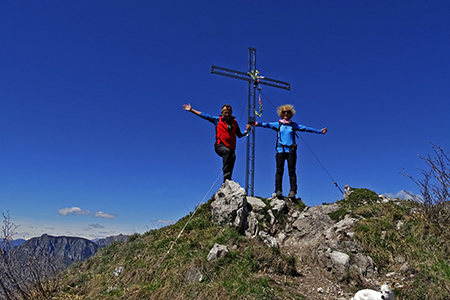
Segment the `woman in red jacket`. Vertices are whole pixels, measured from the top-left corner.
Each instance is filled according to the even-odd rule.
[[[246,124],[246,130],[242,133],[237,122],[232,115],[232,110],[231,106],[227,104],[223,105],[220,116],[213,116],[196,110],[189,104],[184,104],[183,109],[203,118],[211,122],[216,126],[215,143],[214,145],[215,151],[223,160],[223,183],[226,179],[231,180],[233,170],[236,158],[235,154],[236,144],[236,136],[241,138],[247,134],[251,130],[251,125]]]

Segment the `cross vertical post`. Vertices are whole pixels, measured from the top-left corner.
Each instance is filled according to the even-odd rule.
[[[255,146],[255,131],[253,127],[247,139],[246,167],[245,189],[248,195],[254,196],[254,184]],[[256,118],[255,114],[256,102],[256,88],[254,85],[252,88],[252,83],[250,80],[248,83],[248,117],[247,119],[249,123],[255,122]],[[249,48],[249,63],[248,72],[251,74],[256,71],[256,49],[252,48]]]
[[[256,69],[256,49],[249,47],[249,65],[247,73],[239,71],[219,67],[212,65],[211,69],[211,73],[248,81],[248,110],[247,119],[248,123],[254,123],[256,119],[255,115],[256,107],[256,93],[257,85],[260,84],[290,90],[290,83],[260,76],[257,77],[257,84],[255,84],[255,77],[259,73]],[[247,195],[254,196],[254,177],[255,155],[255,129],[250,131],[247,141],[246,168],[246,173],[245,188]]]

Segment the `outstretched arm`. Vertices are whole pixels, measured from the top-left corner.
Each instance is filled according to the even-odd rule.
[[[255,122],[254,125],[256,127],[270,128],[271,129],[276,130],[280,129],[277,127],[279,127],[279,123],[277,122],[265,123],[267,122]]]
[[[196,110],[192,108],[192,106],[188,103],[189,104],[184,104],[183,107],[184,110],[189,111],[193,113],[198,116],[202,115],[201,114],[201,112]]]
[[[305,126],[297,123],[294,123],[294,130],[296,131],[307,132],[320,134],[324,134],[327,132],[327,128],[317,129],[310,127]]]

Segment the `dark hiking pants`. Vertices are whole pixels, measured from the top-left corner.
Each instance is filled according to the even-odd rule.
[[[235,154],[235,150],[229,148],[222,144],[216,144],[215,147],[215,151],[221,158],[222,156],[223,164],[223,181],[224,183],[226,179],[231,180],[232,174],[234,167],[236,158]]]
[[[282,191],[282,184],[284,169],[285,161],[287,161],[288,167],[288,171],[290,183],[290,190],[297,194],[297,184],[296,167],[297,155],[295,150],[289,152],[277,153],[276,156],[276,164],[275,187],[275,192]]]

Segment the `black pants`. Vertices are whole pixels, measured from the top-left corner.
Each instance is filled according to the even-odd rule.
[[[222,144],[215,144],[215,151],[221,158],[222,156],[223,164],[223,181],[224,183],[226,179],[231,180],[232,174],[234,167],[236,158],[235,154],[235,150],[229,148]]]
[[[276,164],[275,187],[275,191],[282,191],[282,183],[284,170],[285,160],[288,164],[288,171],[290,182],[290,190],[297,194],[297,186],[296,165],[297,157],[296,150],[291,150],[290,152],[276,153]]]

